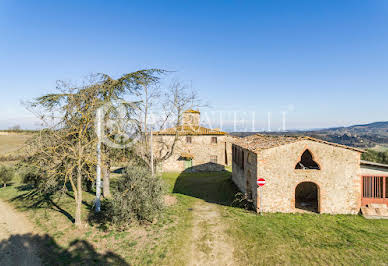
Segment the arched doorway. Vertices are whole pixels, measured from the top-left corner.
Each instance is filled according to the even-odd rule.
[[[299,184],[298,184],[296,188],[295,189],[295,208],[313,212],[319,213],[319,188],[315,183],[311,182],[303,182]]]

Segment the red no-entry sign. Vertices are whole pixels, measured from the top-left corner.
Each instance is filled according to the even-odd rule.
[[[264,180],[266,179],[261,178],[257,179],[257,185],[261,187],[265,185],[266,181]]]

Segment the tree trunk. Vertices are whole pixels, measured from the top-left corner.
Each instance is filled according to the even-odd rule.
[[[79,158],[78,162],[77,177],[77,191],[74,192],[75,194],[76,207],[75,218],[75,223],[77,227],[80,227],[82,223],[81,216],[82,198],[82,172],[81,167],[82,167],[81,163],[81,159]]]
[[[110,188],[110,162],[109,160],[104,164],[103,169],[103,194],[104,198],[109,198],[111,197]]]
[[[6,183],[5,184],[4,182],[3,187],[6,187]]]

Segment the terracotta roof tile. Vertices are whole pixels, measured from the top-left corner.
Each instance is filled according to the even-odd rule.
[[[182,153],[181,152],[180,157],[184,158],[193,159],[194,157],[195,156],[189,153]]]
[[[263,150],[272,148],[288,144],[293,143],[304,140],[308,140],[326,144],[359,152],[364,152],[363,150],[344,145],[329,142],[314,138],[305,136],[277,136],[257,134],[246,137],[237,139],[232,139],[234,144],[254,152],[259,152]]]
[[[186,113],[198,113],[199,115],[200,112],[196,110],[190,109],[183,112]]]
[[[206,128],[205,127],[197,126],[193,126],[183,125],[185,126],[180,126],[172,128],[165,129],[160,131],[154,132],[154,135],[174,135],[178,132],[178,135],[225,135],[228,133],[219,130]]]

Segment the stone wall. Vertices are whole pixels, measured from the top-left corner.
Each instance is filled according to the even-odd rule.
[[[355,214],[359,212],[361,201],[360,178],[360,153],[350,150],[308,140],[304,140],[298,142],[262,151],[258,156],[258,176],[266,179],[266,184],[263,188],[263,199],[262,206],[264,212],[295,212],[295,189],[298,184],[302,182],[314,182],[318,187],[319,213],[342,214]],[[300,161],[300,157],[306,149],[312,152],[314,161],[320,166],[320,170],[296,170],[295,166]]]
[[[358,214],[361,203],[360,174],[360,153],[354,151],[333,146],[309,140],[303,140],[297,142],[261,151],[257,154],[257,158],[253,156],[251,160],[258,163],[252,165],[247,162],[249,151],[244,149],[244,158],[245,162],[244,171],[233,163],[233,174],[232,178],[241,191],[247,192],[244,186],[248,177],[248,170],[252,173],[249,178],[255,206],[259,206],[256,180],[258,178],[265,178],[266,184],[262,189],[262,207],[264,212],[280,212],[289,213],[296,212],[295,203],[295,188],[302,182],[314,182],[318,187],[319,213],[342,214]],[[320,170],[296,170],[295,167],[300,160],[301,155],[307,148],[313,155],[313,159],[320,165]]]
[[[193,135],[191,138],[191,143],[186,143],[186,136],[180,136],[175,146],[173,155],[161,164],[161,170],[166,172],[173,171],[185,171],[185,161],[180,155],[184,153],[193,155],[192,164],[192,171],[220,171],[224,169],[225,163],[225,152],[226,140],[224,135]],[[156,157],[159,157],[166,153],[166,152],[173,142],[175,136],[154,136],[154,153]],[[210,163],[210,156],[217,156],[217,163]],[[211,137],[217,137],[217,144],[211,143]]]
[[[251,151],[238,147],[244,154],[244,169],[240,168],[240,167],[233,159],[232,172],[232,180],[236,185],[242,193],[249,194],[252,199],[256,199],[257,195],[256,174],[257,168],[256,170],[257,164],[257,155]],[[253,200],[254,204],[256,208],[256,200]]]

